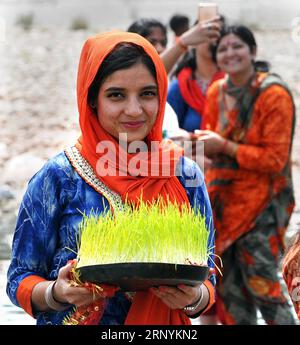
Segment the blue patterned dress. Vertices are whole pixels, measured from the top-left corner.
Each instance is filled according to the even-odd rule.
[[[67,261],[75,258],[77,247],[76,240],[79,224],[82,220],[82,213],[88,215],[92,212],[99,215],[109,209],[108,200],[94,189],[75,171],[64,151],[48,161],[40,171],[32,177],[20,207],[13,242],[11,263],[8,271],[7,294],[15,305],[20,306],[17,297],[17,290],[21,281],[28,276],[37,275],[49,280],[57,279],[59,269],[67,263]],[[192,207],[200,210],[201,214],[205,214],[208,228],[210,232],[208,247],[214,246],[214,237],[211,208],[202,173],[197,165],[192,161],[186,158],[181,158],[179,165],[182,169],[184,175],[178,177],[186,191]],[[118,292],[114,297],[110,299],[101,320],[101,324],[111,325],[116,324],[123,324],[131,304],[131,302],[124,293]],[[69,314],[73,307],[63,312],[33,312],[38,324],[61,324],[64,317]],[[197,178],[201,182],[199,187],[187,187],[189,180]],[[215,277],[213,274],[210,278],[211,283],[215,286]],[[214,267],[213,261],[209,259],[209,266]]]

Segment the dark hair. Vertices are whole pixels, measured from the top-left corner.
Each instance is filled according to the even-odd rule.
[[[146,38],[150,35],[151,35],[151,29],[155,27],[159,27],[167,38],[167,30],[166,26],[159,21],[155,19],[149,18],[141,18],[130,25],[127,31],[130,32],[136,33]]]
[[[180,14],[174,14],[169,21],[169,25],[171,29],[176,35],[181,35],[179,34],[183,33],[181,28],[188,29],[189,25],[189,19],[187,16]]]
[[[122,43],[117,44],[113,50],[106,56],[97,73],[89,89],[88,94],[88,103],[91,105],[96,103],[100,87],[108,76],[117,71],[123,69],[127,69],[138,63],[144,64],[148,69],[155,79],[157,79],[155,66],[152,60],[146,53],[143,48],[137,45],[130,43],[120,42]]]
[[[183,68],[187,67],[191,68],[192,71],[195,72],[197,67],[196,58],[196,50],[197,49],[193,48],[187,52],[179,62],[176,67],[171,77],[175,76],[177,77],[180,72]]]
[[[143,48],[135,44],[131,43],[125,43],[123,42],[116,45],[114,49],[110,52],[103,61],[89,89],[88,96],[88,102],[90,105],[96,102],[101,85],[104,83],[105,79],[113,73],[119,70],[129,68],[138,63],[141,63],[147,67],[149,71],[153,76],[156,80],[156,70],[154,64],[149,55],[147,55]]]
[[[213,60],[216,62],[217,49],[222,38],[230,34],[233,34],[240,38],[244,43],[248,45],[249,48],[251,53],[255,52],[257,47],[257,45],[253,32],[247,27],[243,25],[232,25],[228,26],[224,26],[221,31],[220,37],[216,45],[212,48],[212,52]],[[254,61],[254,66],[257,71],[269,71],[270,65],[267,61]]]

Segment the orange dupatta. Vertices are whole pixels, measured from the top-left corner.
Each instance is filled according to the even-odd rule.
[[[88,39],[83,47],[78,70],[77,83],[77,97],[80,125],[82,134],[76,145],[84,158],[89,162],[97,176],[103,183],[122,197],[123,201],[127,198],[127,200],[136,203],[141,196],[146,201],[156,200],[159,196],[166,200],[179,204],[190,204],[186,192],[174,173],[174,169],[183,151],[171,142],[162,142],[162,125],[167,93],[167,77],[164,66],[154,47],[144,38],[136,34],[124,32],[114,31],[97,35]],[[102,128],[88,103],[87,97],[89,88],[95,77],[104,59],[119,42],[129,42],[142,47],[152,60],[156,69],[159,98],[159,109],[156,121],[146,140],[149,147],[152,141],[157,141],[160,145],[158,151],[161,157],[167,153],[171,158],[170,162],[164,162],[162,157],[157,164],[159,169],[159,176],[149,176],[148,172],[144,171],[138,176],[132,176],[128,174],[120,176],[122,162],[110,160],[108,163],[113,170],[117,172],[116,176],[98,176],[96,167],[97,161],[104,155],[96,152],[97,143],[104,141],[108,141],[114,144],[118,158],[126,156],[127,162],[135,155],[126,153],[119,145],[115,138]],[[190,324],[189,318],[180,310],[172,310],[151,293],[138,292],[135,296],[127,318],[125,324]],[[151,152],[144,155],[148,162],[146,167],[151,168]],[[169,177],[163,174],[164,168],[170,168]]]
[[[181,94],[184,100],[188,105],[190,107],[194,109],[202,119],[201,124],[201,129],[205,129],[204,113],[205,109],[206,95],[202,91],[198,84],[196,79],[194,79],[192,69],[189,67],[185,67],[179,72],[178,77],[179,86]],[[209,84],[210,85],[215,81],[223,78],[225,74],[221,71],[217,71],[212,78]]]

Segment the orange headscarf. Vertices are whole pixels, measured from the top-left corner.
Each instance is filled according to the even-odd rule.
[[[77,85],[77,97],[82,135],[78,140],[76,146],[84,157],[90,164],[101,181],[112,190],[118,193],[125,200],[136,202],[141,197],[146,201],[156,200],[159,196],[166,200],[179,204],[190,204],[186,192],[174,173],[166,176],[162,173],[166,163],[161,159],[159,163],[159,176],[148,176],[146,172],[136,176],[119,176],[120,168],[119,162],[109,162],[117,172],[117,176],[98,176],[96,166],[101,154],[96,152],[97,144],[102,141],[109,141],[115,144],[118,158],[120,153],[129,155],[127,161],[133,156],[123,151],[116,139],[102,128],[88,103],[88,91],[104,59],[114,48],[119,42],[130,42],[142,47],[152,60],[156,69],[159,99],[159,110],[154,126],[145,140],[148,145],[155,140],[161,144],[159,150],[160,155],[167,154],[171,157],[171,173],[183,152],[171,142],[162,142],[162,126],[167,93],[167,75],[163,64],[154,47],[145,39],[137,34],[115,31],[97,35],[88,39],[84,45],[81,55],[78,72]],[[188,318],[181,310],[171,310],[155,296],[151,293],[143,292],[136,294],[125,324],[191,324]],[[145,159],[148,159],[148,167],[151,167],[151,153],[147,153]]]
[[[79,65],[77,83],[77,97],[80,120],[80,124],[82,135],[77,142],[76,146],[84,157],[90,164],[97,174],[96,164],[103,154],[96,153],[96,148],[98,143],[104,141],[112,142],[116,146],[117,161],[111,160],[108,161],[112,171],[117,171],[116,176],[97,176],[101,181],[112,190],[118,193],[122,198],[134,202],[142,195],[144,200],[155,200],[159,195],[165,199],[169,198],[173,202],[180,204],[189,202],[184,189],[175,175],[174,171],[179,158],[182,154],[182,150],[170,141],[162,142],[162,126],[167,93],[167,77],[164,66],[158,54],[153,46],[145,39],[137,34],[117,31],[111,32],[97,35],[88,39],[85,44],[82,51]],[[140,167],[147,166],[147,171],[141,173],[139,177],[122,172],[122,159],[127,156],[127,163],[135,154],[129,154],[122,149],[118,144],[117,140],[102,128],[92,110],[87,100],[89,88],[95,77],[98,70],[105,58],[119,42],[130,42],[142,47],[152,60],[155,66],[157,79],[159,98],[159,109],[156,121],[151,131],[145,140],[148,145],[154,141],[161,143],[158,150],[160,159],[156,167],[151,167],[151,153],[146,153],[144,158],[148,162]],[[158,176],[149,176],[149,172],[152,168],[159,172]],[[166,162],[161,158],[171,156],[171,159]],[[172,171],[168,177],[164,172],[169,170]]]

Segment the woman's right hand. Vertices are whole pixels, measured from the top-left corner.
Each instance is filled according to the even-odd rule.
[[[87,305],[101,298],[101,296],[87,288],[74,284],[70,279],[71,270],[76,267],[77,261],[73,260],[64,266],[60,268],[56,282],[53,287],[53,297],[57,302],[66,303],[72,304],[78,307],[82,306]]]
[[[203,22],[199,22],[188,30],[182,34],[180,38],[183,45],[188,46],[195,46],[204,43],[215,43],[220,36],[221,25],[219,17],[215,17],[214,19]]]
[[[184,33],[179,37],[179,41],[175,44],[165,50],[160,56],[163,62],[166,69],[167,73],[170,73],[172,69],[178,60],[181,55],[186,52],[186,48],[190,46],[196,46],[202,43],[210,43],[214,44],[219,39],[220,35],[221,26],[221,22],[219,17],[215,17],[214,19],[197,24]]]

